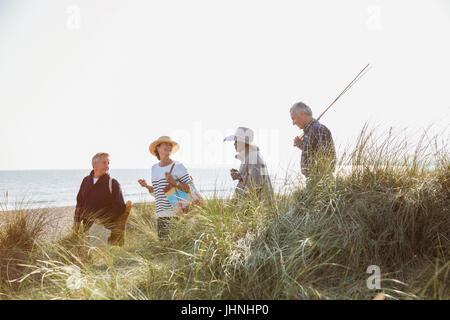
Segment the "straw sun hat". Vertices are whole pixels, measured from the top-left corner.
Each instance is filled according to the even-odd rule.
[[[171,144],[172,146],[172,148],[171,155],[178,151],[179,147],[179,144],[171,139],[169,136],[161,136],[156,140],[151,143],[149,147],[149,150],[152,155],[156,156],[155,150],[156,152],[156,147],[160,144],[166,142]]]

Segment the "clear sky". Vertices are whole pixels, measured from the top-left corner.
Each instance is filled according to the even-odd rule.
[[[450,119],[450,0],[266,1],[262,0],[188,1],[39,0],[0,0],[0,170],[31,169],[66,169],[89,168],[91,156],[103,150],[112,154],[111,166],[115,168],[147,168],[157,160],[148,153],[148,145],[160,135],[169,135],[180,142],[181,150],[174,158],[191,167],[221,167],[236,166],[232,144],[221,141],[239,126],[247,126],[255,131],[255,140],[273,171],[293,163],[299,168],[300,151],[292,147],[293,138],[301,132],[290,123],[289,107],[300,100],[310,105],[316,117],[367,63],[373,64],[372,70],[340,100],[321,122],[330,127],[338,149],[354,141],[364,123],[419,132],[433,123],[435,132],[448,136]]]

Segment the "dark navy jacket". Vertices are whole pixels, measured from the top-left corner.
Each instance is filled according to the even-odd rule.
[[[110,192],[109,185],[110,176],[107,174],[101,176],[95,184],[93,183],[94,171],[92,170],[89,176],[85,177],[82,182],[77,197],[77,202],[74,219],[78,222],[82,221],[85,223],[90,220],[98,218],[103,220],[106,222],[110,222],[120,215],[125,211],[125,205],[121,187],[117,180],[112,179],[112,193]]]

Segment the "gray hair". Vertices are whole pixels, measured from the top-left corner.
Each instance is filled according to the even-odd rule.
[[[102,152],[95,154],[92,159],[92,163],[97,163],[101,157],[105,156],[107,157],[111,156],[107,153]]]
[[[291,112],[295,111],[297,115],[300,112],[298,111],[302,111],[306,114],[312,116],[312,112],[311,108],[304,103],[303,102],[300,102],[296,103],[291,107],[290,112]]]

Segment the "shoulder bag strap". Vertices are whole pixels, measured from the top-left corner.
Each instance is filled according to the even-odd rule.
[[[174,168],[175,164],[175,162],[174,162],[169,172],[169,174],[171,174]]]
[[[169,174],[171,174],[173,170],[176,163],[174,162],[169,172]],[[176,185],[172,187],[176,188],[175,189],[178,194],[178,189]]]

